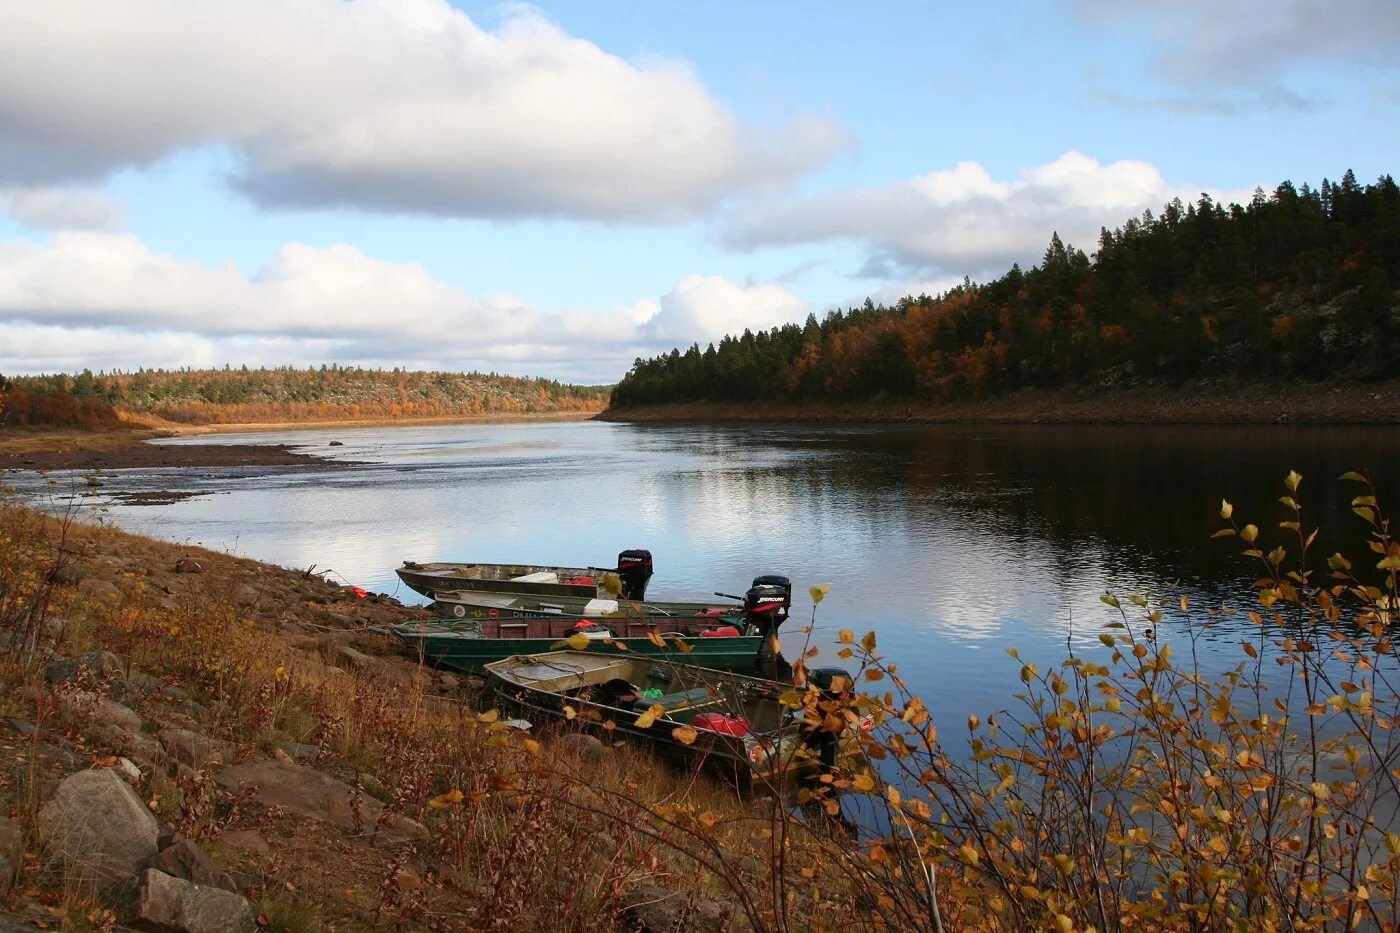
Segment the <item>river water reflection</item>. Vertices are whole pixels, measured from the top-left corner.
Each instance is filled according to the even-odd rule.
[[[1319,549],[1360,548],[1359,526],[1345,500],[1356,492],[1335,480],[1346,469],[1371,469],[1379,478],[1382,503],[1400,500],[1400,430],[1390,428],[955,426],[666,426],[563,422],[294,431],[172,440],[165,443],[289,443],[335,460],[363,461],[358,467],[116,471],[107,475],[103,492],[190,491],[201,495],[166,505],[138,506],[88,496],[83,503],[105,503],[105,519],[130,530],[301,568],[311,565],[376,591],[395,592],[393,569],[402,560],[464,559],[607,565],[624,547],[649,547],[655,555],[654,597],[741,591],[755,573],[787,573],[798,587],[797,618],[809,615],[808,585],[830,583],[814,639],[832,659],[837,629],[877,630],[881,646],[942,719],[1002,708],[1018,683],[1007,645],[1048,664],[1062,657],[1068,640],[1090,652],[1110,614],[1100,594],[1185,592],[1199,606],[1246,603],[1255,568],[1238,555],[1239,544],[1212,539],[1221,497],[1234,501],[1237,516],[1268,529],[1279,520],[1283,474],[1298,469],[1310,516],[1325,518]],[[1236,663],[1245,622],[1228,618],[1204,638],[1205,664],[1215,669]],[[30,473],[10,478],[31,496],[46,488]],[[57,475],[60,491],[74,481]]]

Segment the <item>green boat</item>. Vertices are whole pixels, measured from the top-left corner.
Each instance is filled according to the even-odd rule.
[[[605,597],[548,596],[479,591],[458,591],[450,593],[438,593],[430,607],[439,617],[461,619],[483,619],[509,616],[543,618],[562,616],[613,618],[633,617],[660,618],[714,617],[742,612],[741,597],[725,597],[725,601],[700,602],[642,601]]]
[[[413,652],[434,664],[480,674],[488,663],[516,655],[544,652],[570,636],[584,635],[589,653],[614,656],[623,654],[686,663],[722,670],[751,670],[762,639],[739,615],[678,619],[675,624],[660,624],[638,617],[620,619],[596,620],[573,616],[556,616],[545,618],[518,617],[412,622],[392,627],[390,631]]]
[[[679,615],[668,613],[577,614],[560,612],[513,613],[508,607],[474,608],[472,617],[409,622],[388,629],[412,651],[433,663],[475,673],[482,671],[486,664],[511,656],[551,651],[563,639],[582,637],[589,652],[612,656],[624,655],[681,662],[721,670],[754,670],[769,638],[786,619],[791,603],[791,586],[786,577],[764,576],[747,592],[741,605],[715,609],[702,606],[702,611]]]

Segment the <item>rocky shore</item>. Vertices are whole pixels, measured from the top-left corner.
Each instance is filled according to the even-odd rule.
[[[512,929],[549,929],[563,898],[577,917],[597,917],[575,929],[718,929],[732,911],[694,885],[668,887],[669,863],[643,831],[642,801],[674,796],[674,778],[645,756],[574,732],[552,737],[505,728],[493,711],[478,712],[479,680],[423,667],[377,628],[427,614],[380,594],[363,595],[311,574],[92,526],[68,525],[12,504],[0,510],[0,804],[0,928],[131,929],[174,931],[485,929],[498,916]],[[511,856],[526,863],[504,871]]]

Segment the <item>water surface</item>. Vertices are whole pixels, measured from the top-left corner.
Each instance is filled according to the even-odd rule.
[[[293,431],[177,439],[162,443],[287,443],[329,459],[363,461],[355,467],[149,469],[108,472],[102,492],[191,491],[199,496],[165,505],[129,505],[100,496],[78,499],[122,528],[299,568],[311,566],[372,590],[413,598],[392,573],[403,559],[608,565],[626,547],[649,547],[655,555],[654,597],[740,592],[756,573],[787,573],[798,587],[798,618],[811,614],[806,587],[822,582],[832,589],[819,611],[816,639],[831,660],[837,629],[876,630],[884,650],[942,718],[1004,707],[1018,683],[1006,646],[1047,663],[1061,658],[1070,643],[1083,652],[1098,650],[1097,634],[1113,615],[1098,599],[1103,592],[1187,593],[1197,605],[1244,604],[1257,568],[1238,556],[1239,543],[1212,539],[1221,497],[1234,501],[1238,515],[1268,528],[1283,517],[1276,501],[1289,468],[1302,472],[1309,515],[1327,517],[1318,549],[1361,542],[1345,499],[1356,492],[1334,479],[1348,469],[1374,469],[1385,501],[1400,501],[1400,430],[1359,428],[998,426],[676,426],[534,422]],[[1248,624],[1237,618],[1222,621],[1201,643],[1208,668],[1234,664]],[[56,487],[31,474],[11,474],[26,495],[68,490],[82,481],[55,473]]]

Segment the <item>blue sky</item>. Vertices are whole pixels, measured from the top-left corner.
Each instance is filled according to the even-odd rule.
[[[524,5],[426,0],[0,0],[0,299],[0,373],[147,366],[338,363],[500,371],[599,382],[616,381],[634,357],[855,303],[997,276],[1013,262],[1035,263],[1053,230],[1089,250],[1096,232],[1176,196],[1246,197],[1255,186],[1394,172],[1400,134],[1400,6],[1379,0],[1208,3],[1197,0],[1050,0],[1031,4],[618,2]]]

